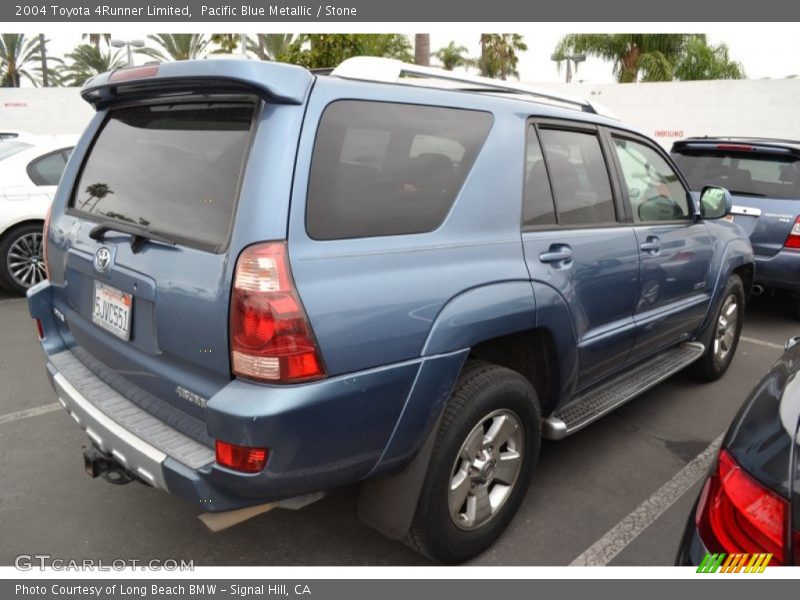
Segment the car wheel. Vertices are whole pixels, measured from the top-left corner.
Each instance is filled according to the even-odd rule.
[[[740,277],[733,274],[728,281],[712,325],[713,329],[708,348],[702,357],[690,367],[692,374],[704,381],[713,381],[720,378],[728,369],[737,349],[744,317],[745,302],[744,287]]]
[[[0,284],[13,294],[24,295],[28,288],[46,278],[43,253],[42,224],[31,223],[14,228],[5,234],[0,241]]]
[[[514,516],[528,488],[538,456],[541,438],[541,420],[539,400],[533,387],[527,379],[512,370],[481,361],[468,361],[445,408],[412,525],[406,541],[415,550],[434,560],[446,563],[461,562],[478,554],[497,540]]]

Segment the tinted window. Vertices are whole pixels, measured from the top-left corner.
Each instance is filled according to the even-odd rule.
[[[317,132],[310,175],[307,205],[307,231],[312,238],[325,240],[428,232],[439,226],[450,209],[491,127],[492,117],[489,113],[456,109],[377,102],[341,101],[332,104],[325,110]]]
[[[543,156],[535,128],[529,125],[527,140],[526,165],[523,218],[523,226],[530,226],[556,224],[556,219],[552,193]]]
[[[249,142],[254,105],[242,103],[181,103],[168,105],[129,107],[111,112],[86,161],[74,193],[72,207],[101,221],[109,220],[142,227],[174,237],[188,244],[216,251],[226,243],[244,159]]]
[[[614,145],[622,170],[635,222],[671,221],[690,218],[689,199],[686,191],[678,176],[663,157],[653,148],[636,141],[614,138]]]
[[[30,178],[37,186],[54,186],[58,184],[66,164],[67,158],[64,152],[61,150],[41,157],[28,164],[27,171]]]
[[[598,137],[594,133],[549,129],[540,129],[541,142],[545,152],[560,224],[565,225],[584,225],[610,223],[617,221],[607,168]]]
[[[777,157],[773,155],[760,155],[749,153],[707,153],[688,152],[673,154],[673,158],[688,181],[692,190],[700,190],[707,185],[723,186],[736,194],[762,196],[779,199],[800,199],[800,162],[792,157]]]

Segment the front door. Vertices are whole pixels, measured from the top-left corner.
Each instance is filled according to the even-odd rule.
[[[638,360],[692,336],[701,324],[707,309],[711,291],[706,287],[713,253],[706,225],[695,218],[694,204],[689,192],[661,150],[647,140],[612,131],[611,140],[633,223],[640,259],[639,287],[634,317],[638,329],[633,358]]]

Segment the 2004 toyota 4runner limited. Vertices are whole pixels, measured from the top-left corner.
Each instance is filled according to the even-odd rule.
[[[253,513],[256,505],[299,507],[335,487],[363,481],[359,513],[364,521],[438,561],[459,562],[487,548],[510,522],[531,483],[542,437],[556,439],[571,434],[686,366],[706,381],[722,376],[733,358],[754,273],[752,248],[741,228],[722,219],[730,210],[730,196],[723,188],[706,188],[697,203],[668,156],[653,142],[582,100],[382,59],[354,58],[324,77],[290,65],[244,61],[189,61],[119,70],[90,79],[81,94],[98,111],[70,158],[46,227],[48,279],[28,292],[57,397],[92,441],[84,454],[86,470],[118,483],[135,479],[182,497],[228,525]]]

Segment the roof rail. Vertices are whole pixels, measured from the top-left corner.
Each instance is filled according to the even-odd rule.
[[[553,101],[570,105],[584,112],[611,115],[585,99],[543,90],[528,86],[484,77],[459,74],[442,69],[411,64],[394,59],[360,56],[347,59],[338,65],[330,74],[339,78],[390,83],[402,83],[403,76],[431,79],[466,84],[466,87],[458,87],[463,91],[488,91],[512,93]]]

